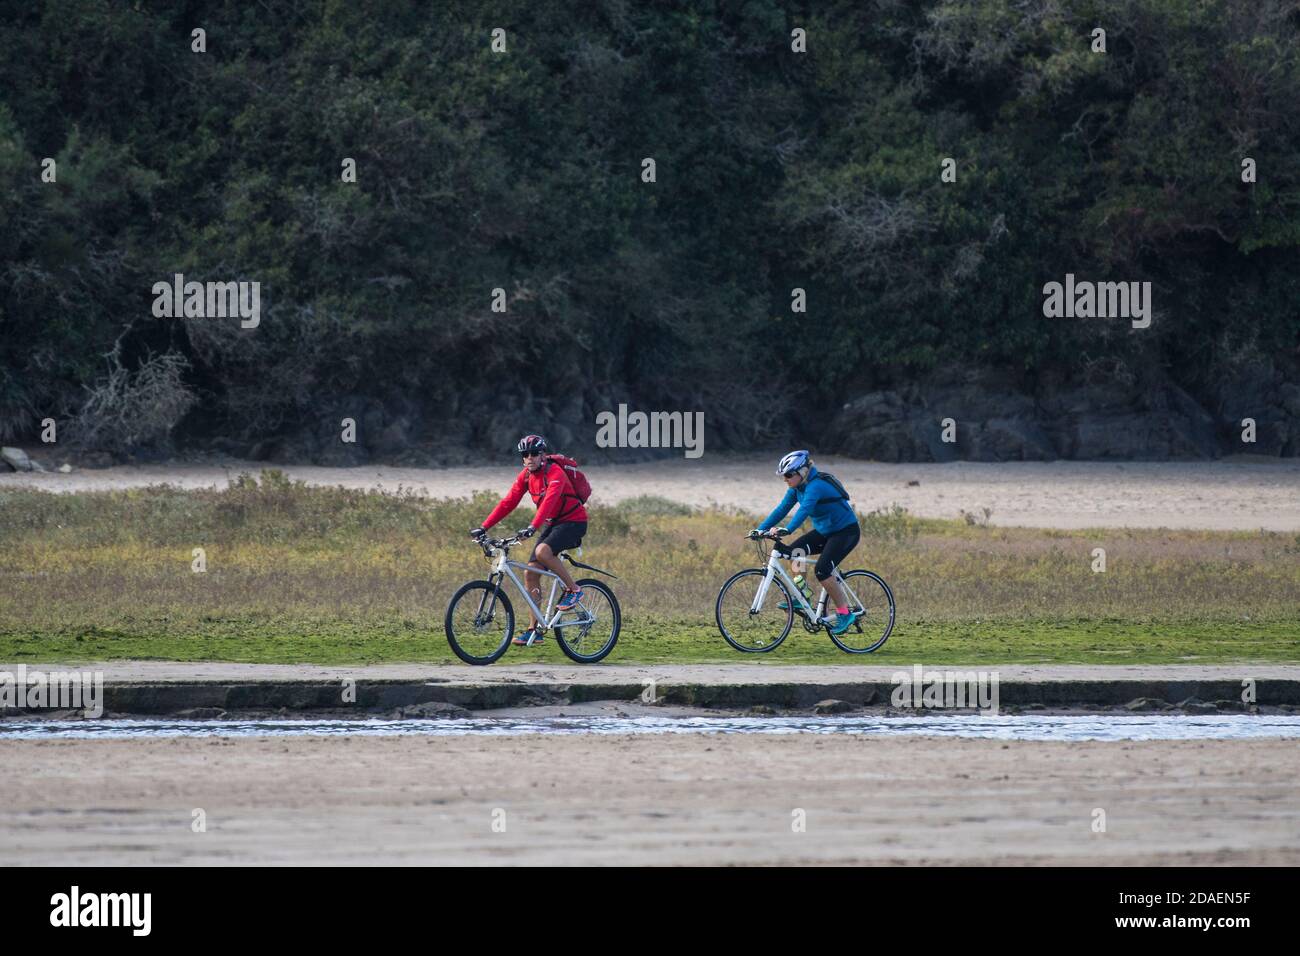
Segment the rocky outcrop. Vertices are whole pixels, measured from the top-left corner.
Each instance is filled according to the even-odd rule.
[[[318,421],[285,434],[245,443],[219,438],[208,443],[212,451],[274,464],[362,465],[374,462],[421,467],[481,463],[486,455],[497,461],[514,458],[514,448],[522,434],[532,430],[545,435],[553,447],[586,463],[612,457],[623,463],[682,454],[677,449],[602,449],[595,446],[597,413],[617,408],[619,402],[600,393],[576,391],[548,397],[535,392],[527,382],[476,386],[456,391],[439,406],[431,407],[418,396],[391,396],[382,400],[361,395],[344,396],[325,405]],[[354,420],[354,442],[343,441],[343,419]],[[709,441],[719,436],[710,430]]]
[[[0,459],[11,471],[33,471],[32,461],[22,449],[7,446],[0,449]]]
[[[1215,422],[1223,441],[1237,450],[1277,457],[1295,457],[1300,454],[1300,386],[1286,381],[1269,361],[1261,361],[1243,368],[1218,381],[1213,407]],[[1241,441],[1242,421],[1253,418],[1255,431],[1255,443],[1244,448]]]
[[[14,471],[31,472],[29,471],[44,472],[48,469],[40,462],[28,456],[26,452],[20,448],[7,446],[0,449],[0,461],[10,469]]]
[[[941,371],[923,380],[860,392],[827,416],[824,409],[800,406],[798,413],[775,409],[760,431],[742,424],[753,419],[737,409],[706,402],[705,453],[769,451],[808,446],[846,456],[888,462],[1204,459],[1242,453],[1276,457],[1300,456],[1300,383],[1263,359],[1222,374],[1192,393],[1160,372],[1143,380],[1054,378],[1046,372],[1034,380],[999,370]],[[272,435],[191,438],[180,455],[211,453],[273,464],[444,466],[510,461],[517,438],[528,430],[542,433],[559,449],[586,464],[680,458],[680,449],[597,448],[597,416],[627,403],[632,409],[655,410],[655,404],[604,386],[570,388],[567,383],[538,383],[522,375],[518,380],[475,383],[430,395],[405,386],[386,385],[379,397],[357,393],[321,400],[307,419]],[[167,460],[174,452],[169,444],[114,453],[62,446],[51,467],[66,457],[82,468]],[[6,449],[3,468],[24,468],[21,449]],[[343,419],[355,422],[354,441],[343,441]],[[955,442],[944,442],[944,419],[955,422]],[[1243,442],[1244,419],[1252,422],[1254,443]],[[686,410],[693,400],[683,398],[677,410]]]
[[[889,462],[970,460],[997,461],[1069,459],[1090,460],[1151,460],[1209,458],[1241,453],[1294,457],[1300,453],[1300,387],[1264,377],[1261,384],[1226,393],[1213,412],[1171,381],[1161,380],[1127,384],[1024,386],[990,372],[973,372],[954,379],[939,378],[897,389],[868,392],[841,406],[821,444],[845,455]],[[1242,442],[1242,419],[1254,419],[1256,442]],[[955,442],[944,442],[944,419],[955,422]]]

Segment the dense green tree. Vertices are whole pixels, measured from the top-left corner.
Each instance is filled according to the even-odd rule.
[[[0,22],[0,439],[31,437],[43,415],[76,416],[136,374],[177,387],[178,436],[198,443],[219,435],[250,441],[303,429],[343,399],[372,398],[413,417],[413,439],[461,445],[509,427],[511,406],[563,421],[626,399],[656,408],[704,408],[722,442],[741,447],[808,433],[836,401],[948,367],[1008,369],[1026,381],[1096,366],[1156,371],[1207,397],[1227,365],[1260,358],[1294,379],[1300,359],[1300,13],[1294,0],[875,0],[631,3],[624,0],[194,3],[49,0],[5,3]],[[1045,320],[1041,286],[1066,274],[1154,283],[1158,321],[1142,336],[1110,324]],[[264,313],[260,327],[152,317],[150,287],[180,271],[190,280],[260,280]],[[808,315],[790,313],[793,287],[807,290]],[[790,51],[792,28],[807,30],[807,54]],[[57,183],[40,182],[42,158],[57,160]],[[494,287],[507,290],[508,313],[489,310]],[[940,181],[942,158],[956,159],[957,182]],[[1258,183],[1241,182],[1242,158],[1256,161]],[[490,50],[492,29],[506,30],[507,54]],[[356,159],[357,183],[340,180],[343,158]],[[657,182],[641,182],[642,158],[656,160]],[[207,53],[191,52],[194,28],[206,30]],[[1106,29],[1106,53],[1091,50],[1093,28]]]

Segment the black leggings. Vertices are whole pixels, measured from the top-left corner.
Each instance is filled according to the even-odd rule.
[[[777,544],[776,549],[785,556],[799,549],[806,554],[820,554],[815,567],[815,575],[820,582],[832,577],[834,568],[839,565],[860,541],[860,528],[856,521],[847,527],[829,535],[824,535],[814,530],[786,544]]]

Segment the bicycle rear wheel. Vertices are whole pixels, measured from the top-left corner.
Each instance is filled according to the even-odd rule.
[[[881,577],[873,572],[862,570],[856,570],[842,574],[855,600],[852,604],[860,613],[852,625],[841,635],[830,634],[832,640],[842,651],[859,654],[874,652],[884,645],[891,633],[895,622],[895,602],[891,589]]]
[[[737,573],[722,586],[715,607],[716,621],[724,639],[737,650],[753,653],[771,652],[789,635],[793,622],[792,600],[783,582],[774,577],[762,603],[758,608],[754,607],[758,592],[767,572],[762,569],[749,569]],[[784,602],[784,610],[777,606]]]
[[[487,665],[499,659],[509,646],[514,628],[514,612],[507,596],[498,586],[486,581],[473,581],[462,586],[451,599],[445,616],[445,628],[448,641],[454,653],[463,661],[472,665]]]
[[[601,581],[594,579],[583,579],[576,582],[583,591],[575,616],[569,620],[581,623],[561,622],[561,626],[551,628],[561,649],[569,658],[579,663],[595,663],[607,656],[615,646],[621,627],[621,609],[611,589]]]

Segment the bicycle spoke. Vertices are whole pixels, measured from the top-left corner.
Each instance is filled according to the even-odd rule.
[[[562,622],[554,631],[561,648],[570,658],[586,663],[603,659],[612,649],[617,639],[620,622],[620,612],[612,591],[597,581],[579,581],[584,593],[576,608],[576,617],[569,622]]]
[[[486,582],[473,582],[464,586],[453,598],[448,608],[445,624],[448,640],[453,650],[461,659],[473,664],[486,664],[496,660],[506,650],[513,628],[513,613],[506,596]]]
[[[833,641],[840,649],[850,653],[870,653],[879,649],[889,637],[894,624],[895,609],[893,595],[884,581],[877,576],[865,571],[853,571],[844,575],[851,606],[855,607],[860,612],[853,625],[841,635],[831,635]]]
[[[765,571],[749,570],[736,575],[724,585],[717,600],[716,617],[719,628],[728,643],[740,650],[750,652],[767,652],[778,646],[788,634],[793,622],[792,600],[780,579],[774,579],[767,588],[761,604],[757,604],[759,595],[763,588]]]

